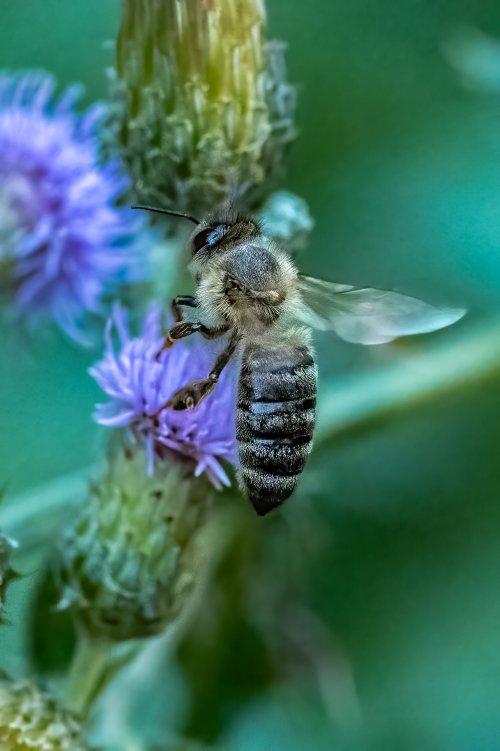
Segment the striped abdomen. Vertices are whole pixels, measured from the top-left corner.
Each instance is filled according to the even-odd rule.
[[[259,515],[264,515],[280,504],[291,495],[311,449],[316,409],[316,368],[309,346],[284,343],[280,348],[274,348],[251,345],[244,352],[240,377],[237,419],[237,435],[241,473],[240,482]]]

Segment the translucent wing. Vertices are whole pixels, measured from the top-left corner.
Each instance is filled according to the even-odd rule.
[[[325,281],[299,274],[299,288],[304,304],[299,315],[300,320],[313,327],[324,330],[333,330],[346,341],[368,345],[390,342],[398,337],[431,332],[453,324],[465,314],[465,309],[440,309],[418,299],[397,293],[369,288],[360,288]]]

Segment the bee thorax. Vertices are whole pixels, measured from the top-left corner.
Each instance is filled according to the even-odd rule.
[[[257,292],[268,292],[276,289],[282,283],[280,266],[272,251],[258,245],[243,244],[229,251],[226,257],[226,266],[228,277],[239,284],[242,289],[251,290]]]

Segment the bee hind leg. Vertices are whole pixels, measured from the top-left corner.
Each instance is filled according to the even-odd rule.
[[[165,408],[171,408],[178,411],[194,409],[204,398],[209,395],[214,388],[217,382],[217,378],[210,375],[207,379],[194,381],[190,384],[176,391],[169,401],[165,404]]]

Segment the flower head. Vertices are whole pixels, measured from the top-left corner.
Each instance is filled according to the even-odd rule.
[[[141,336],[135,338],[131,337],[123,309],[117,308],[108,324],[105,357],[89,371],[111,400],[96,407],[95,420],[102,425],[121,428],[129,427],[137,438],[145,443],[148,456],[148,470],[152,475],[154,462],[172,456],[194,470],[195,477],[205,473],[215,487],[230,483],[221,463],[224,460],[234,463],[236,458],[235,419],[235,379],[230,367],[226,368],[213,392],[195,410],[182,412],[164,409],[154,416],[176,390],[197,379],[207,376],[214,359],[213,350],[203,341],[193,342],[192,346],[180,341],[156,359],[163,342],[160,307],[152,304],[146,317]],[[119,348],[115,350],[112,339],[113,328],[118,333]]]
[[[28,682],[14,683],[7,680],[0,680],[0,748],[6,751],[85,751],[87,747],[83,740],[82,729],[73,715],[61,708],[53,698]]]
[[[70,87],[58,100],[54,99],[55,82],[51,76],[40,72],[0,75],[0,272],[7,272],[8,284],[15,286],[17,311],[34,317],[48,313],[73,339],[82,340],[82,324],[86,313],[101,313],[104,297],[118,284],[133,280],[138,274],[139,232],[143,222],[127,208],[117,208],[116,201],[127,190],[128,182],[117,160],[101,164],[99,135],[107,109],[98,103],[79,116],[73,107],[81,92],[79,86]]]
[[[262,0],[212,0],[208,2],[185,0],[125,0],[120,31],[118,36],[114,96],[117,103],[117,130],[134,188],[143,201],[179,210],[203,213],[230,197],[237,197],[252,207],[257,204],[282,171],[288,146],[294,138],[295,89],[287,82],[283,44],[266,40],[265,6]]]

